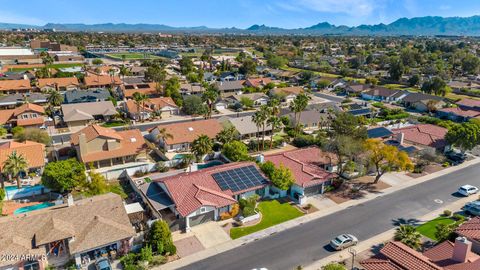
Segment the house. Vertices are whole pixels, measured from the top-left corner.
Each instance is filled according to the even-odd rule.
[[[179,229],[187,231],[193,226],[215,220],[219,220],[221,214],[231,211],[232,207],[241,198],[249,197],[256,193],[262,197],[269,193],[268,180],[259,170],[254,162],[239,162],[220,165],[192,172],[182,173],[164,178],[150,178],[166,193],[162,194],[169,197],[174,205],[169,206],[163,204],[164,209],[155,209],[162,212],[162,216],[168,216],[168,212],[172,213],[175,218],[169,221],[169,223],[180,224],[173,229]]]
[[[242,80],[235,80],[233,81],[224,81],[216,82],[215,81],[214,86],[219,90],[220,94],[224,95],[228,93],[242,94],[242,93],[244,86],[244,81]]]
[[[369,90],[371,87],[371,86],[366,84],[350,83],[351,84],[346,84],[343,88],[344,92],[347,94],[360,94],[365,91]]]
[[[129,68],[129,71],[130,75],[135,76],[143,77],[145,76],[145,72],[148,68],[149,67],[139,66],[133,66]]]
[[[131,249],[135,232],[129,220],[121,196],[111,193],[75,201],[69,197],[68,203],[39,210],[16,216],[5,217],[0,220],[0,238],[3,242],[0,246],[0,253],[16,255],[7,260],[1,260],[0,269],[44,269],[49,264],[60,266],[73,259],[78,268],[87,267],[87,262],[95,261],[95,255],[103,250],[114,250],[117,257],[127,254]]]
[[[124,98],[128,99],[132,99],[133,98],[133,94],[137,92],[141,94],[144,94],[148,96],[152,96],[158,94],[157,88],[157,84],[155,83],[137,83],[135,84],[126,84],[121,86],[120,88],[123,94]]]
[[[47,92],[51,90],[62,91],[73,90],[79,88],[79,82],[77,78],[78,77],[67,77],[65,78],[42,78],[38,79],[37,86],[42,92]]]
[[[66,91],[64,95],[64,104],[82,103],[93,102],[97,102],[110,100],[111,96],[109,91],[107,89],[99,88],[98,89],[80,90],[78,90]]]
[[[107,121],[113,116],[117,114],[117,112],[111,101],[101,101],[99,102],[76,103],[74,104],[65,104],[61,105],[61,109],[63,117],[63,121],[71,130],[72,128],[85,127],[86,126],[95,120],[100,120]]]
[[[118,76],[101,75],[97,75],[93,74],[94,75],[85,76],[84,79],[84,85],[88,88],[106,88],[114,86],[119,86],[123,83]]]
[[[76,151],[78,160],[86,164],[92,163],[96,168],[107,167],[137,161],[142,154],[144,154],[146,148],[144,139],[141,133],[138,129],[135,129],[120,131],[95,125],[89,125],[89,126],[71,135],[71,143]]]
[[[0,80],[0,94],[4,94],[5,95],[23,93],[31,92],[33,89],[30,83],[30,80],[20,79],[22,80]]]
[[[367,130],[367,137],[371,139],[386,139],[391,137],[394,133],[388,129],[384,127],[378,127],[374,128],[371,128]]]
[[[472,243],[463,237],[457,237],[454,243],[447,240],[421,253],[398,241],[388,242],[385,246],[381,248],[378,254],[359,263],[366,270],[396,270],[405,269],[412,270],[416,269],[420,270],[461,270],[480,269],[480,257],[471,251]]]
[[[228,100],[233,104],[241,103],[243,97],[244,98],[252,99],[254,107],[257,107],[268,104],[269,98],[268,96],[262,93],[247,93],[249,94],[233,95],[224,98]]]
[[[317,147],[309,147],[307,148],[302,148],[281,153],[265,156],[263,160],[272,162],[277,166],[283,165],[291,170],[295,181],[294,185],[288,190],[288,195],[295,200],[303,204],[308,196],[324,193],[326,187],[330,185],[333,179],[337,178],[337,174],[333,172],[335,169],[338,162],[336,157],[333,153],[325,152]]]
[[[14,109],[4,110],[0,110],[0,124],[8,124],[12,126],[19,126],[27,128],[34,127],[38,128],[44,126],[45,122],[45,111],[43,107],[39,105],[28,103],[26,103]]]
[[[31,93],[20,94],[22,93],[15,94],[11,94],[3,96],[0,96],[0,108],[15,108],[15,107],[25,103],[26,102],[39,105],[43,105],[47,103],[47,99],[49,95],[41,93],[33,92]]]
[[[269,78],[248,78],[250,79],[246,79],[244,83],[244,86],[248,87],[261,88],[265,87],[268,84],[272,82],[273,81]]]
[[[464,98],[456,103],[460,108],[467,110],[476,110],[480,111],[480,100],[477,100]]]
[[[270,95],[276,96],[281,98],[281,100],[287,104],[288,104],[294,100],[296,96],[300,94],[300,93],[304,93],[304,89],[302,87],[298,86],[291,86],[293,87],[275,88],[271,90],[270,91]]]
[[[205,135],[212,139],[223,129],[220,123],[214,119],[208,119],[206,120],[200,120],[185,122],[163,125],[153,128],[150,132],[150,138],[153,140],[159,140],[160,145],[165,150],[169,152],[178,151],[189,151],[192,142],[201,135]],[[173,138],[169,137],[165,138],[158,138],[159,131],[163,129],[173,136]]]
[[[205,90],[205,88],[200,84],[195,84],[185,83],[180,85],[180,93],[183,95],[201,95]]]
[[[366,100],[370,100],[381,101],[389,102],[393,101],[394,97],[398,92],[397,90],[392,90],[387,88],[381,87],[375,87],[367,91],[361,93],[361,97]]]
[[[402,146],[406,142],[415,146],[419,146],[424,148],[427,147],[433,148],[441,151],[445,148],[446,144],[445,136],[448,130],[442,127],[430,124],[417,124],[419,125],[414,125],[397,129],[393,129],[392,131],[397,138],[397,140]]]
[[[346,80],[342,79],[336,79],[332,81],[331,82],[327,87],[327,90],[332,91],[336,89],[343,89],[347,87],[348,86],[348,82]]]
[[[219,77],[220,81],[224,82],[227,81],[232,81],[241,80],[244,76],[240,74],[237,74],[233,72],[222,72]]]
[[[297,120],[299,120],[299,122],[304,131],[311,132],[327,126],[327,122],[334,117],[328,113],[322,113],[316,110],[305,110],[307,111],[302,111],[300,115],[296,115],[292,112],[286,115],[290,120],[290,125],[294,128],[297,124]],[[300,118],[296,119],[296,116]]]
[[[474,217],[466,221],[458,227],[454,232],[460,236],[467,238],[471,243],[472,241],[472,249],[475,253],[480,254],[480,217]]]
[[[442,97],[420,93],[410,93],[401,100],[401,101],[405,107],[409,107],[421,112],[424,112],[441,109],[446,103]]]
[[[454,121],[461,122],[465,122],[473,118],[477,118],[480,117],[480,110],[467,109],[460,107],[451,107],[447,108],[442,108],[437,110],[436,113],[437,117],[444,119],[448,119]]]
[[[45,153],[45,145],[43,144],[31,141],[19,142],[12,141],[8,141],[0,144],[0,164],[3,164],[8,157],[11,153],[15,152],[19,155],[23,156],[27,160],[28,166],[28,171],[25,173],[34,172],[40,175],[46,162]],[[0,166],[0,173],[2,170],[2,166]]]
[[[140,116],[143,112],[143,120],[147,119],[153,116],[154,114],[159,116],[161,118],[179,114],[180,110],[171,97],[162,97],[158,98],[151,98],[145,102],[144,108],[142,105],[138,106],[133,100],[127,100],[124,104],[125,108],[129,115],[129,117],[137,121],[142,119]]]
[[[265,129],[262,128],[264,127],[257,127],[257,126],[252,120],[252,116],[243,116],[241,117],[229,118],[228,120],[235,129],[239,132],[240,138],[241,139],[249,139],[253,138],[260,137],[263,135],[263,131],[265,131],[265,136],[270,136],[272,133],[272,126],[268,124],[269,125],[265,125]]]

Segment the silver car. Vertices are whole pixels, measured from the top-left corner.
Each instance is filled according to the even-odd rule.
[[[336,237],[332,240],[330,242],[330,246],[336,250],[342,250],[351,246],[353,246],[357,244],[358,243],[358,239],[354,236],[350,234],[343,234]]]
[[[465,204],[465,205],[462,209],[468,214],[470,214],[476,216],[480,216],[480,201],[472,201],[474,202],[469,202]]]

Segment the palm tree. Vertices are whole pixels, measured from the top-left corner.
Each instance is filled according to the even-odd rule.
[[[255,124],[257,128],[257,135],[256,133],[257,141],[257,151],[260,151],[260,144],[258,135],[260,132],[260,128],[262,125],[262,124],[264,121],[260,112],[261,111],[256,111],[252,116],[252,122],[255,123]]]
[[[120,65],[119,71],[119,75],[123,76],[122,77],[123,79],[126,75],[127,77],[130,73],[130,69],[125,66],[126,65],[122,65],[121,67]]]
[[[219,95],[219,93],[217,89],[214,86],[210,85],[209,85],[206,90],[203,94],[202,96],[202,100],[207,103],[208,109],[207,119],[208,118],[210,118],[212,113],[213,107],[214,102],[216,101]]]
[[[159,132],[156,137],[157,140],[164,140],[169,138],[172,139],[175,137],[167,131],[166,128],[157,128]]]
[[[265,130],[268,119],[271,113],[270,114],[271,109],[266,105],[262,105],[264,106],[261,106],[259,111],[260,115],[260,119],[262,120],[262,149],[263,151],[265,147],[264,142],[265,144]]]
[[[289,109],[294,112],[294,116],[296,124],[295,129],[295,137],[297,137],[299,132],[300,123],[301,115],[302,111],[305,110],[308,105],[308,101],[311,98],[304,93],[300,93],[302,94],[297,95],[291,104],[290,102]]]
[[[411,225],[400,225],[396,230],[394,237],[394,241],[399,241],[413,249],[419,250],[418,249],[420,248],[421,244],[421,236],[419,232],[417,232],[415,227]]]
[[[203,155],[210,153],[212,150],[213,145],[213,141],[206,135],[200,135],[199,137],[192,142],[192,146],[191,147],[192,151],[199,160]]]
[[[216,141],[220,142],[221,144],[225,144],[232,141],[236,139],[237,131],[234,126],[230,126],[225,128],[220,132],[218,133],[216,137]]]
[[[270,150],[273,146],[273,136],[275,132],[276,128],[280,127],[282,124],[282,123],[281,119],[277,116],[270,116],[270,118],[268,118],[267,123],[271,126],[272,130],[272,134],[270,142]]]
[[[132,95],[133,97],[134,102],[137,106],[137,111],[138,111],[140,115],[140,119],[143,123],[144,119],[145,107],[145,103],[149,101],[149,97],[145,94],[137,92],[136,92]],[[141,106],[141,110],[140,108]]]
[[[4,162],[3,165],[3,172],[9,175],[13,178],[16,178],[17,183],[17,187],[20,188],[20,180],[19,176],[20,172],[24,172],[29,169],[28,168],[28,162],[24,156],[20,154],[20,155],[15,151],[13,151],[7,158]]]

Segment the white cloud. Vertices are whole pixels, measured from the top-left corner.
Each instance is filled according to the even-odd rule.
[[[310,9],[315,11],[331,13],[343,13],[348,15],[357,16],[363,16],[370,15],[375,9],[377,5],[375,0],[299,0],[296,2],[305,8]]]
[[[443,11],[450,10],[451,8],[451,6],[447,5],[441,5],[440,4],[439,9]]]

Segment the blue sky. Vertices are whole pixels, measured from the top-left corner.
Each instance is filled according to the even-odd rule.
[[[287,28],[294,28],[310,26],[325,21],[338,25],[342,24],[350,26],[364,24],[389,23],[401,17],[413,17],[430,15],[447,16],[465,16],[480,15],[480,0],[474,0],[136,0],[132,1],[120,0],[21,0],[0,0],[0,22],[35,24],[44,24],[48,22],[63,23],[85,23],[89,24],[110,22],[117,23],[147,23],[164,24],[174,26],[189,26],[232,27],[246,28],[253,24],[262,24]]]

